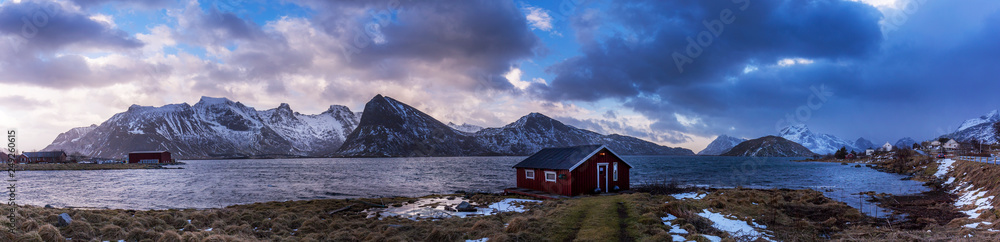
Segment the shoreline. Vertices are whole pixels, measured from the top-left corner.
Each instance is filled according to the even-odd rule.
[[[15,171],[43,171],[66,170],[117,170],[140,169],[183,169],[183,167],[167,167],[165,166],[186,165],[182,162],[174,162],[172,163],[144,164],[136,163],[121,163],[99,164],[73,163],[57,163],[35,164],[15,164]]]

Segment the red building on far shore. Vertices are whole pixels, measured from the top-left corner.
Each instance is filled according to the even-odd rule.
[[[135,151],[129,153],[128,158],[128,163],[168,163],[172,162],[171,153],[167,151]]]

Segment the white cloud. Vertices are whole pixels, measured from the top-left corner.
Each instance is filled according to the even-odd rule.
[[[678,122],[682,125],[686,127],[691,127],[697,125],[701,123],[701,119],[699,118],[694,118],[683,115],[678,113],[674,113],[674,115]]]
[[[807,64],[811,64],[815,62],[814,61],[810,59],[798,58],[786,58],[778,61],[777,64],[778,66],[785,67],[795,65]]]
[[[116,25],[112,16],[111,16],[98,13],[90,16],[89,15],[89,19],[108,25],[111,29],[117,28],[117,25]]]
[[[540,8],[531,6],[527,6],[523,9],[526,13],[526,18],[528,22],[532,29],[536,29],[548,32],[552,32],[554,34],[560,34],[557,32],[553,31],[553,18],[549,14],[547,10]]]
[[[530,86],[533,83],[537,83],[545,85],[546,83],[544,79],[540,78],[534,78],[529,81],[525,81],[521,80],[523,73],[519,68],[512,68],[505,76],[510,83],[517,88],[523,90]]]

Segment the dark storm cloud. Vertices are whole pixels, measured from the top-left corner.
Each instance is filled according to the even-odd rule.
[[[882,35],[878,23],[882,14],[873,7],[858,2],[833,0],[705,1],[615,1],[604,16],[579,15],[573,17],[573,27],[591,34],[576,35],[582,44],[582,55],[565,60],[549,67],[547,71],[556,75],[550,85],[532,85],[532,92],[551,100],[575,100],[592,101],[610,98],[624,101],[626,105],[659,121],[652,126],[656,129],[680,131],[701,135],[712,135],[727,131],[741,122],[734,115],[745,114],[745,110],[756,110],[758,115],[748,114],[752,118],[761,114],[759,107],[768,107],[772,124],[787,109],[795,110],[799,98],[805,99],[811,85],[822,83],[837,86],[854,85],[852,72],[840,73],[841,66],[856,66],[856,62],[868,59],[879,51]],[[812,65],[787,67],[783,70],[762,70],[786,58],[803,58],[815,61]],[[681,125],[673,113],[709,121],[704,125]],[[761,71],[744,74],[747,65],[760,67]],[[604,36],[594,40],[586,40],[590,36]],[[833,76],[812,75],[825,73]],[[593,21],[595,17],[604,21]]]
[[[68,46],[77,46],[85,48],[127,49],[140,48],[143,44],[125,32],[111,27],[103,23],[92,20],[84,13],[65,8],[56,2],[42,1],[24,1],[20,3],[7,3],[0,7],[0,33],[19,37],[24,39],[25,43],[20,50],[50,53]]]
[[[540,46],[540,41],[529,29],[523,13],[510,1],[360,1],[318,2],[320,16],[315,17],[316,24],[322,27],[326,33],[340,39],[340,46],[333,47],[352,68],[373,70],[366,77],[374,79],[402,80],[405,75],[436,76],[426,70],[426,66],[434,66],[437,70],[459,73],[489,89],[508,89],[512,87],[503,76],[517,61],[533,56],[534,50]],[[372,68],[380,66],[389,68]]]
[[[663,87],[684,86],[693,83],[724,81],[724,77],[740,74],[746,65],[754,62],[771,64],[783,58],[837,59],[862,57],[877,50],[881,39],[878,23],[880,15],[876,9],[858,2],[824,0],[802,1],[783,0],[742,2],[718,1],[693,1],[618,1],[605,19],[614,19],[631,33],[616,33],[604,40],[588,42],[582,49],[583,55],[563,61],[549,68],[556,76],[550,88],[538,85],[549,99],[569,99],[591,101],[607,97],[621,97],[634,96],[641,92],[654,92]],[[694,61],[683,66],[683,71],[679,71],[672,55],[675,52],[685,55],[691,39],[697,43],[701,33],[707,33],[713,37],[703,39],[710,43],[696,56],[686,55]],[[722,12],[732,13],[732,23],[726,24],[719,20]],[[706,21],[719,30],[718,38],[705,26]],[[593,24],[607,24],[603,21]]]
[[[82,55],[72,54],[77,50],[122,51],[133,50],[143,46],[142,43],[123,31],[113,28],[107,24],[91,20],[88,15],[55,2],[43,1],[25,1],[18,3],[6,3],[0,6],[0,37],[4,37],[10,48],[0,48],[0,72],[4,73],[0,82],[15,83],[25,83],[56,88],[68,88],[80,86],[102,86],[127,81],[146,76],[144,69],[149,66],[141,63],[129,64],[125,66],[107,66],[96,68],[88,64]]]

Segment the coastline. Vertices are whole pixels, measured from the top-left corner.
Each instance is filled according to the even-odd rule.
[[[170,165],[186,165],[182,162],[175,162],[171,163],[150,164],[130,163],[93,164],[73,163],[59,163],[37,164],[15,164],[15,171],[41,171],[64,170],[114,170],[137,169],[183,169],[183,167],[164,167]]]

